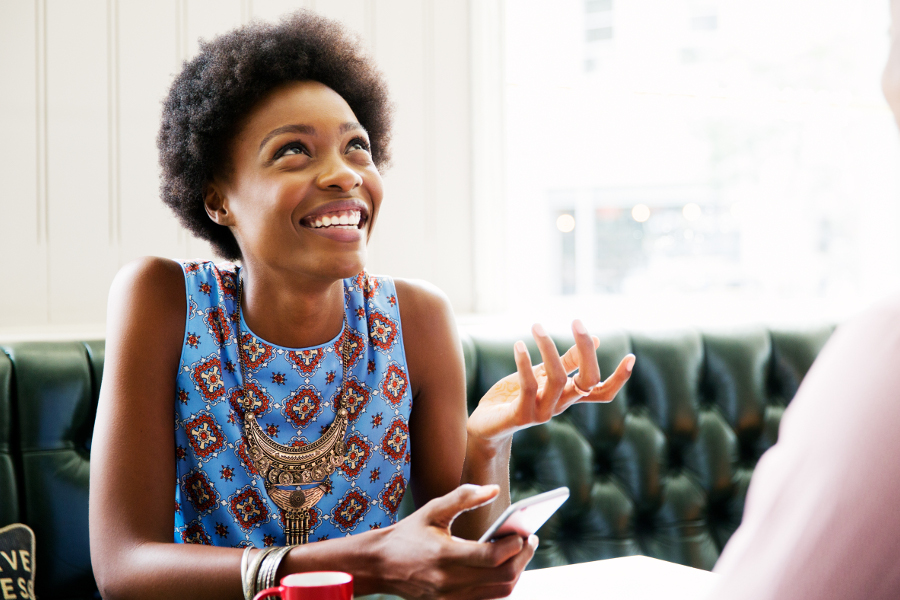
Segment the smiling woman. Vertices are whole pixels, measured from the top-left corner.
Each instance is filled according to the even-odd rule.
[[[252,24],[208,42],[175,80],[165,104],[159,140],[163,198],[190,231],[211,242],[220,255],[237,263],[143,258],[123,268],[110,291],[105,367],[92,448],[90,508],[91,553],[96,579],[104,597],[248,598],[286,573],[323,570],[351,572],[357,593],[390,592],[409,597],[493,598],[507,596],[535,550],[537,539],[511,536],[490,544],[474,542],[509,503],[509,452],[513,432],[546,421],[577,401],[611,401],[630,375],[635,357],[626,356],[611,377],[601,383],[595,343],[580,321],[572,323],[576,344],[562,356],[539,324],[532,329],[544,362],[534,367],[523,341],[512,348],[518,371],[497,382],[467,417],[462,351],[447,298],[427,283],[368,275],[366,249],[384,197],[380,171],[389,161],[390,105],[378,70],[336,23],[302,11],[276,25]],[[419,511],[398,522],[398,508],[408,486]]]

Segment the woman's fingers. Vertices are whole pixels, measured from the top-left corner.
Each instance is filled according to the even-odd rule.
[[[574,320],[572,326],[579,363],[578,365],[579,371],[573,378],[575,389],[583,396],[582,391],[590,392],[601,380],[599,364],[596,356],[594,340],[588,333],[586,328],[580,320]]]
[[[540,324],[535,324],[532,328],[532,332],[542,357],[542,363],[546,383],[537,398],[536,410],[539,420],[543,422],[550,419],[553,415],[553,410],[557,401],[564,391],[568,378],[555,344]]]
[[[530,356],[526,346],[523,341],[517,341],[514,347],[514,353],[521,393],[519,397],[521,403],[517,408],[517,414],[523,406],[528,407],[525,414],[519,414],[519,420],[523,423],[530,422],[533,415],[534,403],[538,390],[538,382],[532,367]]]
[[[511,593],[522,572],[533,556],[538,544],[537,536],[531,535],[527,540],[517,536],[509,536],[488,546],[495,546],[503,541],[516,542],[511,548],[519,547],[519,551],[510,555],[504,560],[487,569],[478,569],[477,577],[478,585],[469,587],[463,587],[453,591],[447,598],[463,598],[467,599],[480,598],[504,598]]]
[[[636,359],[635,354],[628,354],[622,359],[614,372],[610,377],[595,388],[590,395],[583,398],[583,401],[598,402],[607,402],[612,401],[631,376]]]
[[[521,553],[523,547],[527,545],[521,537],[513,535],[504,537],[494,542],[480,543],[475,541],[461,540],[454,540],[453,544],[448,547],[446,557],[450,562],[462,568],[494,569]]]
[[[571,347],[562,355],[561,359],[563,366],[567,373],[570,373],[579,369],[580,351],[577,344]],[[599,346],[599,339],[595,336],[590,336],[595,351]]]
[[[499,493],[499,486],[495,485],[480,486],[469,484],[464,484],[447,494],[430,501],[420,509],[425,520],[426,524],[449,529],[452,523],[460,513],[477,508],[493,501]]]

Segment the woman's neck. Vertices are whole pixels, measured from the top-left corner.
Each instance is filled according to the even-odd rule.
[[[302,348],[320,345],[336,337],[342,328],[344,316],[344,293],[342,280],[325,281],[301,278],[243,266],[239,271],[243,286],[241,311],[248,328],[265,341],[281,346],[292,348]]]

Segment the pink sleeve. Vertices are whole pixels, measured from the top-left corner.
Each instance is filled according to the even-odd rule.
[[[900,299],[893,299],[837,330],[816,361],[782,420],[778,443],[760,459],[752,479],[742,523],[727,545],[714,570],[723,576],[709,598],[735,600],[814,599],[871,600],[900,598]]]

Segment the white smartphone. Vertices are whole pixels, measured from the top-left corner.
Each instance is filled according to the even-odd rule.
[[[553,490],[523,499],[510,505],[504,512],[490,527],[478,541],[482,543],[495,540],[506,536],[515,534],[526,538],[538,530],[569,497],[569,488],[561,487]]]

